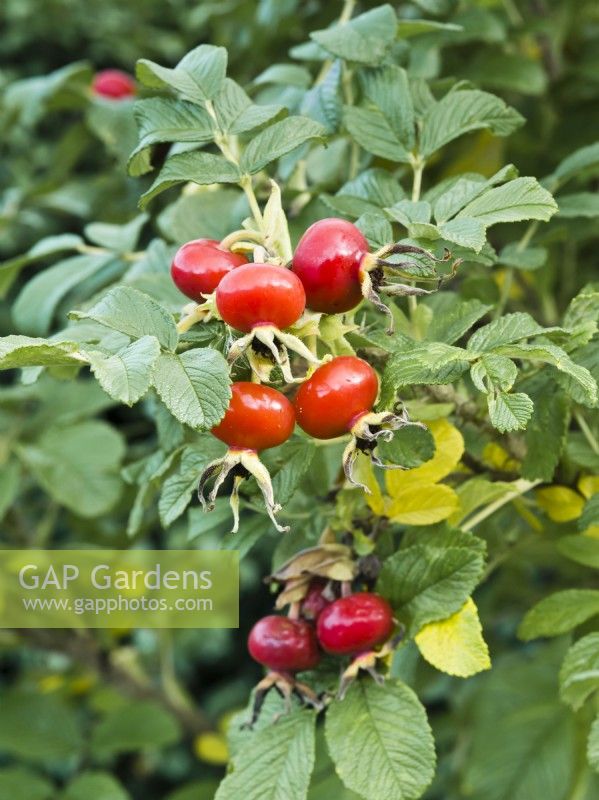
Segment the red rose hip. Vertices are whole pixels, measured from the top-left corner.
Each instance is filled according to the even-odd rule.
[[[243,255],[235,253],[220,247],[219,241],[208,239],[197,239],[186,243],[179,248],[174,257],[171,267],[171,275],[175,284],[184,295],[199,303],[203,302],[204,296],[212,293],[226,275],[236,268],[248,263],[247,259]]]
[[[294,273],[300,278],[305,290],[308,307],[313,310],[330,314],[342,313],[356,307],[362,299],[360,268],[363,258],[368,252],[368,243],[359,229],[350,222],[335,218],[328,218],[314,223],[302,236],[294,254],[292,268]]]
[[[312,581],[304,598],[301,603],[301,612],[304,617],[311,620],[316,620],[322,612],[332,601],[323,595],[323,591],[328,583],[323,580]]]
[[[223,320],[238,331],[248,333],[258,326],[270,325],[283,330],[297,321],[304,311],[306,299],[303,287],[297,276],[285,267],[267,264],[249,264],[235,270],[224,277],[216,291],[216,302],[218,310]]]
[[[212,429],[212,434],[232,448],[259,451],[274,447],[286,441],[293,433],[295,418],[293,406],[283,394],[273,388],[249,382],[238,382],[231,385],[232,395],[227,412],[219,424]]]
[[[92,91],[99,96],[110,99],[124,99],[132,97],[136,94],[136,84],[132,76],[120,70],[114,69],[107,69],[97,73],[94,78],[92,84]]]
[[[310,669],[316,666],[320,659],[317,640],[313,627],[307,622],[303,620],[293,620],[283,616],[269,615],[258,621],[251,630],[248,640],[248,650],[254,660],[272,670],[287,672],[292,672]]]
[[[297,422],[304,431],[315,438],[324,439],[334,438],[348,432],[356,421],[371,410],[375,403],[378,391],[378,379],[374,370],[363,360],[353,356],[339,356],[322,365],[301,386],[294,400]]]
[[[361,592],[336,600],[320,613],[317,623],[317,638],[322,648],[330,654],[345,655],[355,654],[372,648],[386,641],[390,636],[394,626],[392,609],[388,602],[378,594]]]

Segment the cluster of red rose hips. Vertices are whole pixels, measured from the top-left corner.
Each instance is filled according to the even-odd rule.
[[[321,699],[305,684],[297,681],[294,673],[313,669],[320,661],[323,653],[334,656],[351,658],[351,662],[343,673],[339,693],[340,697],[360,669],[366,669],[380,682],[380,676],[374,671],[374,661],[385,652],[377,652],[372,649],[389,641],[394,629],[393,611],[388,602],[378,594],[367,592],[358,592],[335,598],[333,584],[318,579],[311,582],[302,602],[293,608],[295,616],[268,615],[254,625],[248,637],[248,650],[253,659],[267,668],[269,672],[256,688],[254,712],[251,724],[255,721],[266,693],[274,687],[289,701],[293,693],[302,701],[318,709],[322,708]]]
[[[231,499],[235,522],[233,531],[238,527],[238,487],[248,473],[254,476],[262,490],[269,515],[278,530],[283,530],[274,517],[278,510],[268,473],[256,454],[283,443],[292,435],[295,424],[315,439],[331,439],[351,434],[343,459],[346,476],[354,485],[353,466],[359,450],[368,454],[376,465],[385,467],[373,452],[379,439],[389,440],[396,429],[410,423],[404,413],[372,413],[378,392],[378,377],[370,365],[356,356],[318,357],[292,330],[302,331],[300,319],[306,310],[328,314],[338,314],[355,308],[366,297],[372,298],[383,287],[381,277],[387,263],[379,253],[370,255],[367,241],[359,229],[349,221],[333,218],[314,223],[301,238],[289,267],[280,264],[249,262],[244,254],[227,248],[238,243],[247,250],[253,246],[240,243],[246,232],[228,236],[223,242],[201,239],[188,242],[177,251],[171,267],[172,278],[181,292],[199,304],[178,322],[180,332],[215,315],[241,336],[231,341],[227,357],[232,365],[243,353],[247,356],[255,382],[233,382],[231,402],[222,420],[211,433],[229,446],[227,455],[209,465],[199,480],[199,496],[205,507],[213,507],[218,490],[228,475],[234,477]],[[279,367],[286,383],[303,382],[292,401],[281,392],[259,382],[269,380],[273,368]],[[308,362],[309,375],[298,380],[291,372],[288,351],[292,350]],[[385,253],[412,252],[434,256],[416,247],[390,244]],[[426,291],[403,286],[402,293],[421,293]],[[210,480],[215,483],[206,500],[204,490]]]

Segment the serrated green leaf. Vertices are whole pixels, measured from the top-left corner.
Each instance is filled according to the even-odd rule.
[[[342,69],[342,64],[341,60],[336,60],[328,71],[323,80],[313,86],[304,96],[299,110],[302,115],[312,118],[324,125],[327,133],[332,134],[338,130],[342,117],[341,85]]]
[[[573,152],[562,161],[551,176],[545,181],[558,185],[562,184],[574,177],[580,175],[584,175],[588,172],[595,172],[599,167],[599,142],[594,143],[581,148]]]
[[[557,592],[545,598],[535,605],[525,616],[518,630],[518,636],[525,641],[544,636],[548,637],[557,636],[572,630],[583,623],[599,614],[599,591],[588,589],[570,589]]]
[[[580,639],[568,650],[560,671],[560,693],[561,699],[575,710],[579,710],[592,694],[599,689],[599,633],[592,633]]]
[[[191,182],[201,185],[206,185],[218,183],[236,183],[240,181],[241,174],[238,167],[220,155],[199,151],[193,152],[176,154],[167,159],[161,171],[150,188],[141,196],[139,205],[143,208],[156,196],[167,189],[181,182]]]
[[[128,167],[131,175],[136,176],[145,174],[152,169],[150,159],[152,146],[159,143],[184,142],[204,143],[212,141],[214,133],[210,117],[204,109],[194,103],[163,97],[158,97],[137,101],[134,110],[139,132],[139,142],[129,158]]]
[[[532,219],[544,221],[548,221],[557,211],[557,204],[549,192],[541,186],[535,178],[527,177],[521,177],[487,191],[466,205],[458,214],[458,218],[467,217],[475,218],[488,227],[498,223],[513,222]]]
[[[248,132],[262,126],[275,119],[286,114],[286,110],[283,106],[275,105],[260,105],[253,103],[242,87],[230,78],[226,78],[220,91],[214,99],[214,107],[219,126],[223,132],[233,135]]]
[[[416,346],[406,352],[394,352],[387,363],[383,376],[383,391],[386,397],[393,393],[401,386],[419,384],[436,384],[451,383],[468,369],[468,359],[469,355],[466,350],[439,342],[431,342]]]
[[[406,468],[413,468],[419,466],[433,457],[435,450],[435,444],[432,435],[428,429],[417,426],[407,426],[395,431],[391,441],[381,440],[377,446],[377,453],[380,458],[387,463],[400,465]]]
[[[450,91],[441,101],[429,107],[424,117],[420,148],[423,156],[427,157],[452,140],[469,132],[480,129],[489,129],[494,135],[507,136],[523,124],[524,120],[520,114],[497,97],[488,93],[475,90]]]
[[[220,785],[214,800],[237,800],[242,796],[247,800],[305,800],[314,763],[314,736],[315,718],[312,712],[300,710],[282,717],[276,725],[270,725],[254,732],[234,756],[232,770]]]
[[[202,103],[213,98],[220,90],[224,81],[227,67],[227,53],[225,48],[203,44],[188,52],[174,69],[166,68],[146,59],[142,59],[137,62],[136,71],[137,78],[148,87],[161,89],[166,88],[171,88],[177,91],[183,99],[198,103]]]
[[[221,420],[228,406],[230,395],[230,381],[228,365],[221,354],[208,348],[199,348],[186,351],[180,355],[169,353],[162,353],[157,361],[152,383],[163,402],[177,420],[197,430],[210,429]]]
[[[364,679],[353,684],[342,702],[333,702],[327,711],[325,726],[327,745],[337,773],[345,785],[367,800],[380,800],[387,797],[396,800],[415,800],[420,797],[432,780],[435,766],[434,743],[424,708],[413,691],[399,680],[388,680],[383,687]]]
[[[174,350],[178,342],[178,335],[172,315],[162,306],[146,294],[130,287],[118,286],[106,293],[96,304],[86,311],[73,311],[70,316],[76,319],[91,319],[104,326],[134,338],[153,336],[158,339],[162,347],[168,350]]]
[[[505,166],[488,179],[481,175],[472,174],[456,179],[451,179],[448,188],[440,192],[440,188],[447,182],[442,182],[440,186],[434,187],[427,195],[427,199],[431,192],[434,196],[434,215],[437,222],[442,223],[446,222],[468,204],[487,189],[517,177],[519,172],[514,165],[510,164]]]
[[[292,116],[275,123],[259,133],[249,142],[241,158],[240,167],[243,172],[250,174],[255,174],[272,162],[310,140],[316,139],[324,141],[326,132],[322,125],[306,117]]]
[[[344,111],[344,123],[349,133],[356,142],[368,152],[390,161],[402,163],[410,163],[410,154],[400,140],[383,114],[379,110],[350,106],[345,106]]]
[[[563,392],[552,390],[545,386],[545,391],[540,392],[534,396],[534,411],[526,430],[526,442],[527,452],[522,464],[522,476],[529,480],[539,479],[545,481],[551,481],[561,456],[565,443],[569,420],[569,404]]]
[[[66,295],[83,281],[95,274],[115,260],[114,254],[106,255],[82,255],[71,257],[47,269],[37,273],[23,288],[12,306],[12,317],[18,329],[33,335],[42,336],[48,334],[57,306]]]
[[[459,245],[473,250],[479,254],[486,241],[486,227],[480,220],[470,217],[460,217],[441,224],[438,227],[439,235],[448,241],[453,242]]]
[[[509,391],[512,387],[517,377],[518,371],[516,365],[507,357],[490,353],[481,357],[471,368],[471,377],[474,384],[481,392],[490,392],[495,387],[503,391]],[[488,381],[489,385],[485,382]]]
[[[155,336],[144,336],[112,356],[107,356],[97,351],[87,353],[92,371],[103,389],[114,399],[126,405],[131,406],[137,402],[147,391],[151,384],[154,367],[160,353],[160,344]]]
[[[467,346],[469,351],[489,351],[504,345],[544,333],[545,329],[537,323],[529,314],[522,312],[515,312],[504,316],[478,329],[470,339]]]
[[[284,459],[283,467],[275,474],[273,480],[274,494],[280,504],[284,506],[291,500],[301,480],[311,467],[316,451],[314,444],[310,441],[302,440],[297,442],[293,440],[282,447],[281,454]]]
[[[79,344],[75,342],[53,342],[46,339],[14,335],[0,338],[0,369],[7,369],[22,368],[32,366],[66,366],[81,365],[86,363],[86,359],[79,351]]]
[[[363,214],[357,219],[355,224],[362,232],[368,241],[370,247],[376,250],[393,241],[393,230],[390,222],[381,214],[367,212]]]
[[[415,130],[414,113],[407,72],[394,64],[374,69],[366,69],[361,72],[360,76],[366,97],[374,104],[387,120],[398,139],[408,151],[413,149],[415,140]]]
[[[454,547],[440,548],[422,545],[413,545],[396,553],[385,561],[377,585],[377,590],[390,601],[401,622],[408,623],[410,632],[416,632],[426,623],[443,619],[459,610],[477,585],[484,567],[484,558],[481,553],[469,548]]]
[[[377,65],[381,62],[395,39],[397,28],[397,16],[392,6],[387,4],[366,12],[345,23],[335,25],[327,29],[314,32],[310,34],[311,39],[334,56],[359,63],[370,65]]]
[[[427,298],[424,303],[434,311],[427,330],[425,338],[430,341],[439,341],[449,344],[453,344],[457,341],[477,322],[490,310],[492,306],[486,305],[475,299],[469,300],[464,300],[454,293],[450,292],[440,292]]]
[[[507,393],[498,391],[488,395],[487,400],[490,419],[493,426],[502,433],[526,428],[528,421],[532,415],[534,406],[532,401],[526,393]]]

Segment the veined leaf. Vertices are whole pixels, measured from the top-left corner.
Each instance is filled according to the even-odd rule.
[[[171,88],[177,91],[183,99],[201,104],[215,96],[220,90],[225,79],[227,64],[227,53],[226,48],[203,44],[187,53],[174,69],[166,68],[146,59],[142,59],[137,62],[136,73],[138,79],[147,86],[160,89],[165,88]]]
[[[532,219],[544,221],[548,221],[557,211],[557,205],[551,194],[541,186],[535,178],[527,177],[521,177],[489,190],[472,201],[459,212],[458,218],[464,217],[475,218],[488,227],[501,222],[513,222]]]
[[[526,428],[528,421],[532,415],[534,406],[532,401],[526,393],[507,393],[500,390],[487,395],[488,406],[491,423],[502,433]]]
[[[131,406],[141,399],[150,387],[154,368],[160,352],[160,346],[156,336],[143,336],[116,354],[109,356],[96,351],[87,353],[94,375],[106,393],[116,400],[126,405]]]
[[[167,189],[179,183],[191,181],[200,185],[207,185],[217,183],[236,183],[240,181],[241,174],[238,167],[220,155],[199,151],[177,154],[168,158],[158,176],[150,188],[141,197],[139,205],[143,208],[156,196]]]
[[[244,173],[255,174],[272,162],[310,140],[325,140],[326,132],[323,126],[307,117],[297,116],[292,116],[271,125],[256,135],[248,144],[241,159],[240,168]]]
[[[580,709],[590,696],[599,689],[599,633],[592,633],[580,639],[568,650],[560,672],[560,697],[575,710]]]
[[[397,29],[397,16],[392,6],[387,4],[366,12],[345,23],[335,25],[330,28],[310,33],[310,38],[327,51],[340,58],[369,65],[376,65],[380,63],[395,40]]]
[[[353,139],[368,152],[390,161],[409,164],[410,154],[393,129],[383,113],[377,110],[351,106],[345,106],[344,111],[344,123]]]
[[[538,603],[527,613],[518,629],[518,636],[525,641],[544,636],[548,637],[557,636],[572,630],[583,623],[599,614],[599,591],[588,589],[571,589],[557,592],[542,600]]]

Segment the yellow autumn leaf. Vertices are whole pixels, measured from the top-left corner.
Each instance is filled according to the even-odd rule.
[[[369,489],[370,493],[366,495],[366,500],[368,505],[375,514],[382,516],[386,514],[386,499],[383,495],[379,485],[376,479],[372,465],[369,459],[361,455],[358,458],[354,467],[354,476],[357,481],[363,484]]]
[[[577,518],[581,515],[584,505],[584,498],[579,494],[568,487],[559,485],[549,486],[536,491],[536,498],[539,505],[545,512],[550,519],[557,522],[565,522],[573,520]]]
[[[483,461],[486,465],[493,469],[517,472],[520,466],[520,462],[510,456],[510,454],[500,445],[494,442],[490,442],[484,447],[482,455]]]
[[[439,670],[454,676],[465,678],[490,668],[491,664],[487,645],[484,639],[476,605],[470,597],[461,609],[447,619],[425,625],[415,637],[416,643],[422,655],[428,662]]]
[[[229,755],[227,743],[225,738],[221,733],[207,732],[198,735],[194,740],[193,746],[194,752],[198,759],[207,763],[217,765],[223,765],[227,763]]]
[[[577,487],[582,494],[586,499],[590,499],[593,495],[599,492],[599,476],[593,475],[585,475],[579,479]]]
[[[385,481],[388,493],[393,497],[403,491],[422,484],[434,484],[451,473],[459,462],[464,451],[464,440],[459,430],[444,419],[431,421],[428,426],[435,443],[435,454],[431,459],[420,466],[409,470],[392,470],[387,473]]]
[[[420,485],[411,487],[394,495],[387,507],[386,514],[392,521],[407,525],[429,525],[446,519],[454,513],[458,507],[459,503],[458,497],[452,488],[441,484],[420,483]]]

